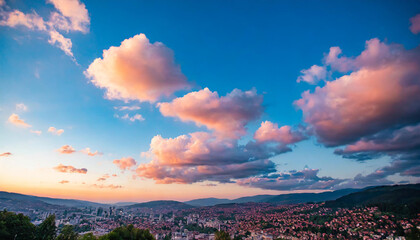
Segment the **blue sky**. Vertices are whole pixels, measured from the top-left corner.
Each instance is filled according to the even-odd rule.
[[[420,1],[172,1],[86,1],[79,2],[88,10],[89,31],[85,33],[76,30],[58,31],[71,41],[75,62],[59,48],[48,43],[48,35],[43,32],[23,26],[11,26],[3,22],[0,27],[0,136],[0,152],[11,152],[10,156],[0,158],[0,180],[4,190],[43,195],[63,196],[104,201],[123,200],[180,199],[214,195],[228,198],[260,193],[277,193],[293,191],[320,191],[340,188],[335,185],[327,188],[290,187],[290,189],[245,185],[246,178],[231,178],[229,183],[207,179],[184,183],[156,184],[159,179],[136,175],[137,165],[150,163],[151,159],[140,154],[149,150],[151,139],[157,135],[170,138],[199,131],[214,132],[204,125],[198,126],[192,121],[186,122],[176,117],[164,117],[155,103],[160,102],[171,102],[174,98],[207,88],[223,97],[235,88],[245,91],[255,88],[258,94],[263,96],[263,113],[246,123],[247,131],[237,142],[244,144],[252,140],[262,121],[295,127],[316,125],[305,120],[301,109],[294,104],[304,91],[326,86],[324,81],[314,85],[296,81],[302,70],[315,65],[321,66],[331,47],[339,46],[345,56],[358,56],[366,47],[366,41],[375,38],[387,45],[400,44],[410,51],[419,45],[419,35],[410,31],[410,19],[420,12]],[[104,98],[105,90],[95,86],[84,73],[96,58],[103,58],[103,51],[143,32],[151,43],[160,42],[173,51],[175,61],[192,88],[176,91],[169,97],[163,96],[153,103],[136,100],[112,100]],[[308,131],[306,139],[289,145],[292,151],[271,157],[278,171],[282,172],[299,171],[306,169],[319,169],[318,177],[326,176],[336,179],[352,179],[358,174],[367,175],[396,161],[387,151],[378,158],[364,161],[345,158],[334,153],[336,146],[330,147],[319,141],[319,136]],[[3,4],[1,15],[4,21],[9,11],[16,10],[29,14],[35,12],[47,22],[50,13],[61,10],[50,2],[12,0]],[[56,152],[63,145],[70,145],[78,151],[87,147],[104,154],[91,157],[78,152],[66,155]],[[88,174],[56,173],[51,169],[59,164],[88,168]],[[136,166],[122,171],[112,161],[126,157],[135,158]],[[387,176],[385,183],[404,181],[418,182],[419,177],[397,174]],[[33,127],[29,128],[17,127],[8,120],[13,112]],[[118,177],[107,179],[102,188],[94,187],[99,176],[116,173]],[[144,121],[130,121],[120,117],[127,113],[132,117],[135,113],[143,115]],[[119,106],[138,106],[142,108],[135,111],[120,111],[113,108]],[[350,73],[331,71],[328,82]],[[59,137],[46,130],[52,126],[65,131]],[[151,193],[144,196],[137,193],[144,185]],[[20,102],[27,106],[27,111],[15,109]],[[118,199],[111,195],[111,190],[123,192]],[[170,191],[188,191],[187,198]],[[31,133],[29,129],[42,131],[41,135]],[[122,187],[117,189],[107,188],[111,184]],[[23,180],[16,181],[12,176],[21,176]],[[416,119],[407,125],[414,126],[418,123]],[[69,180],[68,184],[58,184],[63,180]],[[258,173],[247,177],[262,177]],[[169,193],[159,195],[162,189]],[[386,131],[396,126],[380,129]],[[244,182],[240,184],[235,183],[238,179]],[[309,180],[304,177],[299,182]],[[321,179],[309,179],[316,182]],[[338,146],[345,147],[347,143]]]

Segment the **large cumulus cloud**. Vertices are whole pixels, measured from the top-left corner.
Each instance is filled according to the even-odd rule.
[[[200,126],[205,126],[210,129],[214,130],[225,137],[238,138],[246,133],[245,127],[250,121],[258,119],[263,114],[263,108],[262,104],[263,100],[262,96],[257,94],[255,89],[248,91],[243,91],[236,89],[224,96],[219,96],[217,92],[213,92],[206,88],[199,91],[189,93],[182,97],[174,99],[172,102],[158,104],[161,113],[165,116],[177,117],[183,121],[191,121]]]
[[[111,47],[103,52],[103,57],[95,59],[90,65],[85,74],[95,86],[106,89],[106,96],[108,99],[133,100],[155,102],[163,96],[170,96],[176,91],[191,87],[184,75],[183,75],[179,66],[175,63],[173,51],[160,42],[150,43],[149,39],[143,34],[138,34],[131,38],[124,40],[119,47]]]
[[[291,149],[282,145],[274,146],[251,141],[244,145],[239,144],[238,140],[227,138],[221,138],[211,133],[201,132],[197,132],[187,135],[182,135],[175,138],[164,138],[160,136],[155,136],[151,142],[149,151],[142,154],[153,159],[148,164],[140,164],[137,170],[137,176],[154,179],[158,183],[193,183],[208,180],[222,182],[231,182],[236,179],[242,178],[275,172],[275,164],[268,158],[288,151]]]
[[[302,98],[294,103],[303,111],[304,119],[313,129],[315,134],[321,142],[328,146],[337,146],[352,143],[363,137],[371,135],[387,129],[403,125],[408,125],[420,122],[420,73],[420,47],[406,51],[401,45],[393,44],[388,45],[376,39],[367,41],[365,50],[356,58],[340,57],[341,50],[333,48],[326,58],[326,62],[334,69],[344,72],[351,71],[351,73],[338,78],[334,81],[326,82],[325,86],[316,88],[314,92],[307,91],[302,94]]]

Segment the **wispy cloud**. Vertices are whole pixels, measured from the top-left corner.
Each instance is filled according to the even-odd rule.
[[[5,153],[1,153],[0,156],[1,157],[7,157],[12,155],[12,153],[8,152],[3,152]]]
[[[86,174],[88,170],[85,168],[76,168],[72,166],[67,166],[60,164],[59,165],[53,168],[55,170],[59,172],[66,173],[75,173]]]
[[[26,128],[30,128],[31,126],[31,125],[27,123],[22,119],[20,119],[20,118],[17,114],[13,113],[8,119],[9,122],[17,126]]]
[[[97,150],[94,152],[93,153],[89,147],[86,148],[81,150],[81,152],[88,155],[89,156],[103,155],[102,154],[102,153],[97,151]]]
[[[57,129],[54,127],[50,127],[48,128],[48,132],[49,132],[55,135],[59,136],[64,133],[64,130],[62,129]]]

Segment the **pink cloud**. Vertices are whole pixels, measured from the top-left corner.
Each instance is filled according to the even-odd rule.
[[[218,92],[212,92],[207,88],[199,91],[189,93],[182,97],[176,98],[171,102],[158,104],[159,109],[164,116],[176,117],[184,121],[191,121],[200,126],[205,126],[210,129],[215,130],[221,135],[225,137],[238,138],[246,133],[245,126],[251,121],[258,119],[263,114],[263,108],[262,104],[263,100],[262,96],[257,94],[256,90],[244,91],[235,89],[230,93],[225,96],[219,97]]]
[[[72,166],[67,166],[60,164],[59,165],[53,168],[55,170],[59,172],[66,173],[76,173],[85,174],[87,173],[87,169],[85,168],[81,168],[79,169]]]
[[[327,76],[327,72],[325,67],[323,66],[312,65],[309,69],[303,70],[301,71],[302,75],[298,77],[297,82],[306,82],[310,84],[316,84],[321,80],[325,80],[325,79]]]
[[[411,26],[410,27],[410,31],[415,34],[416,34],[420,33],[420,14],[417,14],[417,15],[411,18],[410,19]]]
[[[53,12],[51,16],[50,23],[58,29],[68,31],[79,31],[85,33],[89,32],[89,28],[90,20],[87,9],[83,3],[78,0],[48,0],[48,2],[52,3],[54,6],[61,14]]]
[[[60,13],[53,11],[49,20],[47,22],[34,11],[32,13],[26,14],[18,10],[14,10],[8,11],[9,8],[1,9],[0,14],[1,19],[0,24],[1,26],[16,27],[22,26],[32,30],[41,32],[49,35],[48,43],[59,48],[74,61],[76,61],[71,50],[72,46],[72,42],[69,38],[65,38],[58,30],[71,31],[79,31],[85,33],[89,31],[89,25],[90,21],[87,10],[84,4],[77,0],[49,0]],[[5,5],[4,1],[1,7]]]
[[[55,135],[60,136],[63,132],[64,134],[64,130],[62,129],[57,129],[54,127],[49,127],[48,132],[49,132]]]
[[[30,130],[30,132],[38,135],[38,136],[42,134],[42,131],[38,130]]]
[[[113,163],[119,168],[124,171],[129,169],[136,165],[137,163],[133,158],[129,157],[122,157],[124,158],[114,160]]]
[[[86,149],[82,149],[81,152],[87,154],[89,156],[103,155],[102,154],[102,153],[97,151],[93,152],[92,153],[90,148],[84,148]]]
[[[116,189],[123,188],[123,186],[119,185],[112,185],[114,184],[107,185],[99,184],[101,185],[97,184],[93,184],[92,186],[98,188],[105,188]]]
[[[62,154],[71,154],[77,151],[71,146],[69,145],[64,145],[57,150],[57,151]]]
[[[110,178],[110,175],[108,174],[104,174],[103,176],[97,179],[97,181],[104,181],[109,178]]]
[[[394,44],[388,45],[376,39],[367,41],[365,50],[355,58],[345,58],[344,64],[341,57],[330,61],[330,64],[337,64],[336,69],[344,68],[354,71],[327,83],[322,87],[317,87],[314,92],[307,91],[302,94],[302,98],[294,103],[303,111],[305,122],[309,124],[320,141],[329,146],[337,146],[353,142],[361,138],[398,125],[411,124],[420,122],[420,105],[415,103],[420,102],[420,48],[406,50],[400,45]]]
[[[16,114],[14,114],[14,113],[10,115],[8,119],[9,122],[17,126],[27,128],[31,127],[32,126],[28,124]]]
[[[175,64],[173,52],[163,44],[159,42],[151,43],[144,34],[140,34],[131,38],[124,40],[119,47],[111,47],[103,52],[103,58],[96,58],[85,72],[85,74],[95,86],[106,89],[106,95],[107,99],[134,100],[154,102],[164,96],[168,97],[176,91],[189,88],[190,86],[182,72],[179,66]]]
[[[1,157],[7,157],[12,155],[12,153],[8,152],[3,152],[5,153],[1,153],[0,156]]]
[[[24,26],[32,30],[37,30],[46,31],[47,29],[44,20],[35,12],[28,14],[26,14],[18,10],[14,10],[9,12],[3,11],[0,14],[2,18],[4,19],[0,20],[0,25],[4,26],[15,27],[20,26]]]
[[[233,179],[246,177],[268,173],[275,171],[275,164],[267,158],[290,150],[286,148],[273,147],[262,144],[251,142],[245,145],[239,145],[237,140],[220,138],[212,134],[204,132],[196,132],[188,135],[182,135],[175,138],[169,138],[165,139],[160,136],[155,136],[151,142],[149,151],[141,155],[145,157],[149,157],[153,160],[146,164],[140,164],[136,171],[138,176],[153,179],[158,183],[191,183],[205,181],[231,182]]]
[[[301,131],[293,131],[291,127],[286,125],[279,128],[278,124],[268,121],[264,121],[266,122],[262,122],[260,128],[258,128],[254,135],[254,139],[260,142],[277,142],[284,145],[291,144],[304,140],[306,138]]]

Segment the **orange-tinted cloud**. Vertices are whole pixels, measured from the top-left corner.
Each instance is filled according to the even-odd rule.
[[[59,165],[53,168],[55,170],[59,172],[66,173],[76,173],[85,174],[87,173],[87,169],[85,168],[81,168],[79,169],[72,166],[67,166],[60,164]]]
[[[85,72],[85,74],[95,86],[106,89],[106,97],[109,99],[134,100],[154,102],[164,96],[168,97],[178,90],[189,88],[190,84],[182,73],[180,67],[175,63],[174,59],[173,52],[163,44],[159,42],[151,44],[144,34],[140,34],[131,38],[124,40],[119,47],[111,47],[103,52],[103,58],[96,58]]]
[[[7,157],[12,155],[12,153],[8,152],[3,152],[5,153],[1,153],[0,156],[1,157]]]
[[[64,134],[64,130],[62,129],[57,129],[54,127],[49,127],[48,132],[49,132],[55,135],[60,136],[63,132]]]
[[[264,121],[266,122],[262,122],[260,128],[258,128],[254,135],[254,139],[260,142],[275,142],[286,145],[295,143],[306,139],[306,136],[302,132],[297,130],[292,130],[291,126],[283,126],[279,128],[278,124],[268,121]]]
[[[154,179],[157,183],[193,183],[207,180],[211,181],[226,182],[230,182],[234,179],[269,173],[275,171],[275,165],[268,158],[290,150],[289,148],[268,145],[251,142],[245,145],[239,145],[237,140],[219,138],[210,133],[202,132],[197,132],[187,135],[182,135],[175,138],[170,138],[166,139],[156,135],[151,142],[149,151],[141,155],[152,158],[152,161],[146,164],[140,164],[136,170],[139,177],[142,177]]]
[[[135,160],[133,158],[129,157],[122,157],[124,158],[114,160],[113,162],[116,166],[122,170],[127,170],[131,168],[137,164]]]
[[[9,122],[17,126],[27,128],[31,127],[32,126],[27,123],[16,114],[12,113],[8,119]]]
[[[30,130],[30,132],[38,135],[38,136],[42,134],[42,131],[38,130]]]
[[[103,155],[102,154],[102,153],[97,151],[97,149],[95,152],[91,152],[91,149],[87,147],[87,148],[81,150],[81,152],[87,154],[89,156]]]
[[[415,34],[416,34],[420,33],[420,14],[417,14],[417,15],[411,18],[410,19],[411,26],[410,27],[410,31]]]
[[[57,151],[62,154],[71,154],[77,151],[71,146],[69,145],[64,145],[57,150]]]
[[[58,183],[63,184],[69,183],[69,181],[67,180],[63,180]]]
[[[107,185],[99,184],[94,184],[91,186],[98,188],[105,188],[116,189],[123,188],[123,186],[119,185],[115,185],[111,184]]]
[[[394,44],[388,45],[376,39],[367,41],[365,50],[355,58],[340,57],[336,52],[328,61],[332,68],[342,71],[353,71],[349,74],[340,77],[333,81],[327,82],[325,86],[316,88],[314,92],[307,91],[302,94],[302,98],[294,103],[303,111],[305,122],[313,128],[315,134],[321,142],[328,146],[336,146],[351,143],[361,138],[392,127],[414,124],[420,122],[420,97],[420,47],[410,50],[406,50],[400,45]]]
[[[245,92],[235,89],[230,93],[225,96],[219,97],[218,92],[212,92],[207,88],[199,91],[189,93],[182,97],[177,98],[170,102],[158,104],[161,113],[165,116],[177,117],[183,121],[191,121],[199,126],[203,125],[210,129],[217,131],[219,135],[234,138],[238,138],[246,133],[245,126],[251,121],[258,119],[263,114],[263,97],[257,94],[255,89]]]

